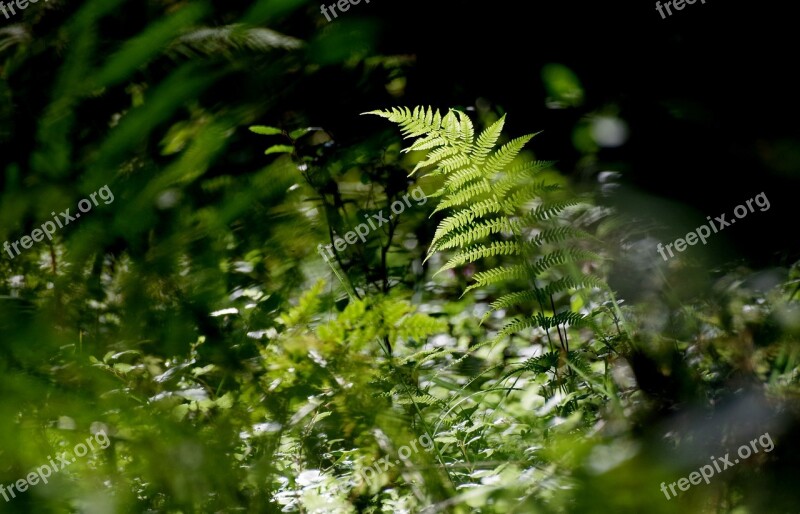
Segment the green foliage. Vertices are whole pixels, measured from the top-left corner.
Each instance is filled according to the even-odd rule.
[[[521,150],[536,134],[520,137],[498,146],[505,120],[501,118],[475,137],[474,127],[468,115],[451,109],[444,116],[430,108],[418,107],[370,112],[399,125],[404,137],[417,139],[405,151],[425,150],[428,156],[417,164],[412,172],[431,167],[430,174],[443,177],[443,185],[431,195],[442,198],[434,211],[453,211],[439,223],[428,251],[428,258],[440,250],[456,248],[461,250],[441,267],[439,273],[479,261],[488,262],[488,268],[472,276],[474,283],[465,290],[498,286],[505,282],[527,283],[530,289],[522,293],[510,293],[491,305],[492,310],[521,305],[523,299],[538,300],[539,313],[525,313],[525,319],[508,325],[498,333],[498,339],[513,334],[523,329],[565,327],[584,318],[576,313],[546,313],[545,306],[553,296],[602,284],[601,280],[588,278],[565,264],[575,263],[584,267],[585,263],[599,260],[599,256],[580,247],[591,239],[587,233],[568,225],[570,219],[557,217],[564,210],[581,202],[573,198],[550,199],[563,187],[545,176],[550,162],[531,162],[521,157]],[[514,257],[513,264],[506,264],[498,257]],[[563,246],[567,240],[573,246]]]
[[[0,480],[5,488],[101,428],[112,442],[0,506],[0,513],[452,512],[456,513],[757,512],[759,498],[774,512],[791,512],[796,503],[781,497],[787,466],[769,467],[792,449],[790,433],[775,432],[776,453],[752,459],[694,495],[667,503],[656,486],[685,475],[717,450],[700,443],[716,427],[727,442],[745,422],[768,423],[767,404],[786,414],[800,391],[799,267],[764,277],[737,264],[706,275],[681,259],[646,272],[660,286],[622,304],[604,285],[609,262],[628,251],[630,221],[575,194],[571,182],[527,149],[533,135],[507,140],[500,106],[444,113],[422,108],[380,112],[413,140],[404,152],[396,135],[352,120],[364,104],[428,93],[409,72],[416,55],[380,55],[369,11],[323,25],[317,5],[305,0],[207,1],[53,0],[30,5],[0,30],[0,171],[0,241],[18,239],[106,183],[117,201],[94,210],[21,255],[0,260]],[[406,196],[416,186],[438,200],[414,205],[345,249],[316,251]],[[574,72],[555,64],[542,70],[550,105],[578,109],[588,94]],[[587,170],[601,162],[587,122],[580,121],[593,150]],[[716,424],[707,421],[720,407],[731,415]],[[762,395],[743,403],[748,386]],[[669,419],[680,414],[680,430]]]

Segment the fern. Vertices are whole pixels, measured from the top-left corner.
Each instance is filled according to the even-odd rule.
[[[532,328],[542,328],[546,330],[556,327],[558,325],[563,325],[580,326],[585,322],[585,318],[580,314],[568,311],[551,316],[548,316],[541,313],[511,322],[502,329],[498,334],[496,339],[500,339],[506,336],[511,335],[525,329]]]
[[[523,247],[519,243],[512,241],[494,242],[488,246],[482,245],[477,245],[466,249],[448,261],[437,273],[469,263],[477,261],[479,259],[499,255],[518,255],[522,253]]]
[[[429,108],[418,107],[414,109],[402,108],[366,113],[380,116],[399,125],[404,137],[416,139],[406,151],[427,151],[427,156],[418,163],[411,173],[427,170],[429,175],[441,177],[440,187],[428,196],[441,198],[433,214],[443,211],[448,213],[438,224],[428,250],[426,260],[439,251],[457,250],[438,271],[438,273],[481,261],[489,265],[474,275],[464,294],[476,288],[496,288],[522,283],[526,289],[503,295],[490,305],[489,315],[497,310],[513,308],[521,311],[519,317],[499,330],[495,341],[527,329],[540,328],[546,331],[556,328],[566,346],[566,326],[580,326],[586,323],[583,315],[568,310],[556,314],[553,297],[603,286],[603,281],[574,272],[582,261],[599,261],[599,256],[586,250],[584,242],[591,238],[587,233],[565,223],[564,214],[585,202],[578,198],[554,197],[564,188],[547,173],[553,163],[544,161],[531,161],[521,158],[521,152],[536,134],[529,134],[500,143],[505,117],[499,119],[476,136],[472,124],[464,113],[450,110],[444,115]]]
[[[168,53],[189,56],[197,54],[211,55],[218,54],[229,55],[237,51],[267,52],[276,49],[295,50],[304,46],[302,41],[266,28],[250,28],[240,25],[226,25],[228,26],[199,28],[185,34],[180,37],[169,46]]]
[[[434,252],[457,247],[464,247],[472,244],[477,241],[482,240],[488,236],[494,234],[505,234],[510,235],[519,233],[519,224],[511,220],[503,218],[493,219],[494,220],[483,221],[473,225],[463,230],[451,233],[436,244],[431,244],[429,256]]]
[[[568,200],[547,204],[543,204],[532,210],[522,219],[523,223],[546,221],[558,215],[566,209],[580,204],[583,201],[571,199],[572,200]]]
[[[580,290],[590,288],[599,288],[604,286],[603,282],[599,279],[591,276],[585,276],[577,277],[565,276],[543,287],[529,290],[516,292],[504,295],[491,303],[489,311],[485,313],[481,321],[483,322],[490,317],[493,312],[500,310],[538,302],[538,304],[545,304],[552,295],[571,290]]]
[[[473,277],[475,283],[466,288],[465,293],[473,289],[514,279],[524,281],[531,275],[531,269],[529,265],[525,264],[498,267],[482,272],[476,273]]]

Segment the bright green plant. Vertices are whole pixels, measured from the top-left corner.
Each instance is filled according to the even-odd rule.
[[[406,108],[370,112],[399,125],[405,137],[417,139],[405,152],[424,151],[428,154],[411,173],[430,168],[429,176],[440,177],[441,185],[431,196],[441,199],[434,212],[448,211],[448,215],[439,223],[428,251],[428,258],[440,251],[457,250],[438,273],[480,261],[487,263],[486,269],[475,273],[465,292],[478,288],[498,288],[505,283],[524,284],[526,288],[505,293],[492,302],[484,320],[496,311],[514,309],[522,314],[499,330],[494,342],[529,329],[543,329],[551,352],[528,362],[522,369],[538,372],[557,369],[568,363],[571,371],[587,372],[584,358],[578,353],[571,351],[567,327],[578,327],[587,323],[593,312],[587,308],[557,307],[555,297],[589,293],[594,288],[604,288],[603,281],[596,276],[582,272],[580,264],[586,265],[600,260],[599,256],[587,249],[592,240],[590,235],[576,226],[567,213],[569,209],[584,203],[582,199],[562,193],[564,188],[548,171],[552,163],[521,158],[522,149],[536,134],[528,134],[498,146],[505,119],[501,118],[476,136],[472,121],[462,112],[450,110],[443,116],[430,108],[418,107],[413,110]],[[551,335],[554,327],[561,348],[556,352]]]

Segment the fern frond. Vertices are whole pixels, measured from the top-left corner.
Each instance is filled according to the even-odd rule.
[[[498,175],[497,185],[502,185],[503,180],[508,180],[520,178],[535,178],[543,171],[551,167],[555,164],[555,161],[531,161],[518,164],[503,172]]]
[[[452,141],[459,139],[460,135],[460,123],[457,116],[453,110],[449,110],[445,116],[442,121],[442,127],[444,130],[446,136]]]
[[[461,364],[469,357],[485,347],[492,345],[490,352],[496,343],[497,342],[487,339],[474,345],[470,346],[469,350],[457,359],[451,361],[441,366],[441,368],[436,372],[432,378],[436,378],[442,375],[446,371],[455,367]]]
[[[510,280],[525,280],[531,273],[531,269],[529,265],[525,264],[515,265],[496,268],[483,272],[476,273],[473,277],[474,283],[465,289],[464,294],[473,289]]]
[[[447,159],[442,160],[439,164],[436,174],[448,174],[463,168],[470,166],[472,161],[468,156],[462,153],[460,153]]]
[[[474,204],[470,207],[466,208],[447,218],[441,222],[434,235],[431,245],[435,245],[438,241],[452,232],[458,229],[466,226],[478,218],[485,217],[487,214],[500,212],[501,206],[495,197],[493,197]]]
[[[573,248],[556,250],[541,257],[531,264],[526,264],[507,267],[502,267],[475,274],[473,278],[475,282],[466,289],[465,293],[473,289],[512,279],[520,279],[539,276],[549,269],[567,262],[575,262],[583,260],[600,260],[599,256],[595,253]]]
[[[566,276],[552,282],[542,288],[533,289],[511,293],[502,296],[489,305],[489,309],[483,316],[481,320],[481,324],[489,318],[493,312],[500,310],[527,304],[533,301],[537,301],[541,304],[546,304],[550,297],[552,295],[573,290],[589,288],[607,288],[604,282],[597,278],[587,275],[582,275],[578,277]]]
[[[578,313],[566,311],[552,316],[546,316],[541,313],[516,320],[504,326],[496,335],[495,340],[499,340],[503,338],[529,328],[540,328],[547,330],[558,325],[563,325],[580,326],[585,323],[585,317]]]
[[[587,318],[580,313],[569,311],[565,311],[550,317],[539,315],[543,328],[549,329],[558,325],[578,327],[582,326],[586,324]]]
[[[471,209],[460,210],[457,214],[450,216],[441,222],[438,227],[431,242],[431,246],[435,246],[437,242],[459,228],[463,228],[469,224],[475,219],[475,215],[471,211]]]
[[[431,108],[417,107],[412,111],[407,108],[393,108],[389,110],[380,110],[363,113],[380,116],[399,125],[404,138],[421,138],[404,151],[408,152],[419,150],[426,150],[446,146],[451,146],[466,154],[473,144],[474,130],[472,123],[465,114],[450,109],[443,117],[439,110],[435,111]],[[417,169],[432,164],[418,165]]]
[[[514,307],[528,303],[534,300],[538,300],[540,296],[540,292],[537,290],[527,290],[507,294],[502,296],[490,304],[489,309],[484,315],[481,320],[482,324],[494,312],[498,310]]]
[[[540,232],[529,242],[534,246],[538,246],[560,242],[568,239],[575,238],[579,239],[592,237],[589,234],[582,230],[568,226],[564,226],[551,229],[547,229]]]
[[[481,180],[464,188],[447,196],[447,198],[439,203],[432,213],[435,213],[445,209],[465,204],[473,200],[480,195],[488,193],[493,189],[488,180]]]
[[[588,377],[594,374],[584,354],[580,352],[574,351],[569,351],[567,355],[567,361],[570,366],[580,372],[583,376]]]
[[[409,153],[415,151],[429,150],[446,145],[449,142],[437,132],[436,132],[428,135],[428,136],[421,138],[416,141],[409,147],[403,150],[404,153]]]
[[[441,127],[441,116],[437,109],[433,115],[430,108],[426,109],[418,107],[412,111],[406,107],[401,107],[383,111],[379,110],[367,112],[362,114],[370,114],[379,116],[399,125],[401,130],[405,137],[409,137],[420,136],[424,134],[438,131]]]
[[[544,169],[552,165],[551,161],[535,161],[537,162],[518,165],[513,167],[509,170],[502,173],[498,174],[499,178],[493,183],[493,189],[499,197],[503,197],[509,191],[524,184],[540,175]]]
[[[545,373],[557,367],[560,355],[558,351],[551,351],[535,357],[529,358],[522,366],[527,370],[536,373]]]
[[[400,405],[410,405],[415,403],[422,405],[444,405],[443,401],[428,394],[419,394],[414,396],[411,398],[402,396],[395,399],[396,403]]]
[[[508,165],[516,159],[522,149],[536,134],[530,134],[512,140],[504,145],[487,159],[484,168],[484,174],[489,175],[503,170]]]
[[[470,182],[485,177],[479,167],[473,165],[473,166],[453,172],[445,181],[443,189],[448,192],[454,192]]]
[[[469,117],[464,113],[460,111],[456,111],[459,118],[462,139],[470,144],[474,144],[474,127]]]
[[[521,188],[515,192],[502,203],[504,212],[513,212],[517,209],[529,203],[535,199],[540,198],[542,193],[547,193],[559,190],[561,186],[557,184],[549,184],[543,181],[541,181]]]
[[[540,327],[540,322],[536,316],[533,316],[515,320],[505,325],[498,333],[495,337],[495,341],[501,340],[503,338],[529,328]]]
[[[557,367],[559,363],[560,355],[558,351],[551,351],[535,357],[530,358],[521,365],[510,371],[501,378],[501,381],[506,379],[515,374],[527,371],[537,374],[541,374],[549,372]]]
[[[529,268],[533,276],[537,277],[552,267],[569,262],[575,262],[583,260],[600,260],[600,257],[595,253],[573,248],[559,249],[545,255],[533,263]]]
[[[396,365],[404,365],[413,362],[417,363],[417,367],[422,362],[428,362],[445,353],[443,348],[429,348],[414,353],[405,357],[396,360]]]
[[[181,36],[169,45],[167,52],[171,54],[180,54],[188,56],[195,54],[212,55],[216,54],[229,55],[233,52],[245,49],[258,52],[265,52],[279,48],[291,50],[301,48],[304,43],[300,40],[266,28],[251,28],[238,24],[222,26],[198,28]]]
[[[500,378],[498,382],[501,383],[503,382],[509,378],[515,375],[523,372],[527,370],[526,369],[523,365],[518,367],[514,368],[503,375]]]
[[[431,151],[428,155],[427,159],[419,162],[412,171],[411,174],[413,174],[420,169],[437,164],[444,159],[457,155],[463,151],[460,148],[447,146]]]
[[[438,243],[430,245],[428,257],[438,251],[459,247],[464,247],[484,239],[492,234],[505,233],[511,234],[517,232],[519,228],[515,222],[504,217],[479,222],[464,229],[453,232],[444,237]]]
[[[519,243],[512,241],[490,243],[490,246],[480,245],[467,248],[449,260],[436,274],[469,263],[474,262],[480,259],[500,255],[520,255],[523,251],[522,247]]]
[[[483,163],[493,148],[503,129],[505,120],[505,116],[502,116],[499,120],[484,130],[479,136],[476,143],[471,155],[478,166]]]
[[[543,204],[530,211],[527,215],[522,218],[523,223],[528,224],[545,221],[559,214],[568,208],[584,203],[584,201],[580,199],[570,199],[561,201]]]
[[[581,275],[577,277],[566,276],[550,283],[546,286],[532,291],[537,295],[539,295],[540,299],[543,303],[553,295],[575,289],[597,288],[604,289],[608,287],[602,280],[589,275]]]

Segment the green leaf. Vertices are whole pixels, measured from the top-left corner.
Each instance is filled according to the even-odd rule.
[[[210,364],[202,367],[193,368],[192,370],[192,374],[196,377],[200,376],[213,371],[218,367],[214,364]]]
[[[292,146],[286,145],[276,145],[269,148],[265,151],[265,155],[273,154],[278,153],[291,153],[295,150]]]
[[[133,366],[129,364],[123,363],[117,363],[113,365],[114,369],[124,374],[130,372],[133,368]]]
[[[278,135],[284,133],[281,129],[273,127],[267,126],[252,126],[248,128],[251,132],[262,135]]]
[[[215,400],[215,404],[221,409],[228,409],[232,407],[234,403],[234,399],[232,393],[229,392]]]
[[[289,133],[289,137],[294,140],[298,139],[303,136],[314,130],[313,128],[301,128],[293,131]]]

